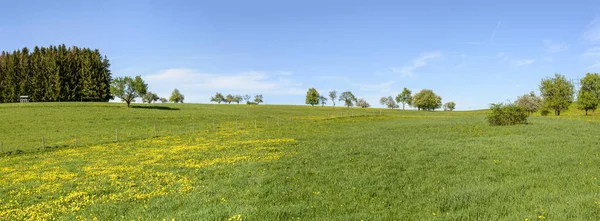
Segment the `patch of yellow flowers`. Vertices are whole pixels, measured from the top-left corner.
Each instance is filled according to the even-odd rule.
[[[92,205],[119,202],[146,202],[157,196],[174,195],[185,195],[201,187],[195,177],[172,171],[190,170],[221,165],[228,165],[245,162],[271,161],[280,158],[285,147],[295,144],[296,140],[287,138],[271,139],[240,140],[240,132],[223,131],[211,134],[198,134],[188,137],[165,137],[121,143],[117,143],[79,148],[58,150],[51,152],[21,155],[12,157],[0,158],[0,220],[40,220],[57,219],[64,215],[75,213]],[[241,215],[236,215],[229,220],[242,220]]]

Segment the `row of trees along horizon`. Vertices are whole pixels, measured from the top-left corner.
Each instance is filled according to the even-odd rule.
[[[161,98],[148,90],[148,86],[140,76],[132,77],[120,77],[113,79],[108,58],[100,53],[98,49],[81,48],[76,46],[67,47],[63,44],[58,46],[41,47],[35,46],[32,52],[27,48],[10,52],[0,51],[0,102],[5,103],[18,101],[20,96],[27,95],[33,101],[51,102],[56,101],[101,101],[105,102],[118,97],[129,105],[138,97],[142,98],[142,102],[167,102],[167,98]],[[587,73],[585,77],[581,79],[581,86],[575,98],[575,86],[562,75],[557,73],[554,77],[549,77],[542,79],[539,87],[540,91],[540,98],[533,92],[518,97],[515,104],[524,108],[531,114],[541,109],[541,115],[547,115],[552,109],[558,117],[563,111],[567,110],[574,102],[578,109],[585,110],[586,116],[590,110],[593,114],[600,104],[600,75],[596,73]],[[445,110],[454,110],[456,105],[453,101],[442,104],[442,99],[431,90],[424,89],[413,95],[409,89],[404,88],[402,92],[395,97],[389,96],[380,98],[380,104],[392,109],[397,108],[401,102],[404,110],[406,105],[429,111],[441,108]],[[325,105],[327,101],[332,101],[334,108],[336,99],[348,107],[355,106],[365,108],[371,105],[365,100],[357,97],[350,91],[342,92],[339,96],[335,90],[329,92],[328,97],[321,95],[315,88],[311,88],[307,91],[305,103],[313,106],[318,104]],[[224,103],[239,103],[244,100],[249,104],[259,104],[263,102],[262,94],[255,95],[253,101],[249,95],[225,95],[217,93],[211,98],[211,102]],[[175,88],[168,102],[183,103],[184,96]]]
[[[403,91],[394,98],[391,96],[381,97],[379,103],[391,109],[399,108],[399,103],[402,103],[402,107],[404,110],[406,105],[415,107],[419,110],[433,111],[440,108],[451,111],[455,109],[456,105],[454,102],[450,101],[442,105],[442,101],[441,97],[435,94],[432,90],[424,89],[417,93],[413,96],[411,91],[405,87]],[[332,101],[334,108],[335,104],[336,98],[349,108],[352,106],[357,106],[363,108],[367,108],[371,106],[365,99],[356,97],[351,91],[342,92],[339,96],[337,91],[333,90],[328,93],[328,97],[322,96],[315,88],[311,88],[307,91],[305,103],[313,106],[321,104],[323,107],[327,102],[328,100]]]
[[[588,73],[580,81],[580,86],[579,91],[575,94],[575,88],[572,82],[566,79],[565,76],[557,73],[552,77],[547,77],[542,79],[539,86],[540,96],[536,96],[533,91],[517,98],[515,104],[524,108],[530,114],[540,111],[540,115],[547,116],[552,109],[557,117],[564,111],[569,109],[574,104],[579,109],[585,111],[586,116],[590,110],[593,114],[600,104],[600,75],[597,73]]]

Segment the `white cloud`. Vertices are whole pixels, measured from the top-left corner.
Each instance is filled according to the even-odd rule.
[[[168,96],[174,88],[178,88],[186,96],[186,100],[193,102],[207,102],[210,96],[217,92],[237,94],[254,94],[277,95],[299,95],[305,93],[304,89],[299,88],[302,84],[293,80],[291,72],[277,72],[271,73],[252,71],[231,74],[211,73],[203,73],[193,69],[168,69],[155,74],[142,77],[148,82],[151,91],[156,92],[162,96]]]
[[[431,59],[437,58],[441,56],[441,52],[431,52],[429,53],[425,53],[413,61],[414,62],[410,65],[403,66],[402,68],[392,68],[393,73],[398,73],[403,77],[409,77],[414,76],[414,70],[419,69],[417,68],[423,67],[427,65],[427,61]]]
[[[566,43],[562,42],[554,42],[553,40],[549,39],[544,39],[543,42],[546,52],[555,53],[567,50],[569,47]]]
[[[518,60],[513,62],[513,65],[517,67],[518,67],[534,63],[536,61],[532,59],[525,59],[523,60]]]
[[[597,18],[593,20],[587,25],[586,30],[583,35],[584,40],[588,41],[590,43],[600,43],[600,18]]]

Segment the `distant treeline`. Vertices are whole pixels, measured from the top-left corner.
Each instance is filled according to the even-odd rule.
[[[35,47],[32,52],[27,48],[10,52],[1,51],[0,56],[0,102],[6,103],[19,101],[19,96],[29,96],[29,100],[42,102],[59,101],[107,101],[111,99],[110,91],[111,73],[109,69],[110,65],[109,60],[101,55],[97,49],[81,48],[75,46],[67,48],[64,44],[59,46]]]

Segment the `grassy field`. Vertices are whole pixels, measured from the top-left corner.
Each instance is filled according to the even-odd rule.
[[[63,103],[39,104],[0,104],[0,140],[4,144],[0,163],[0,220],[76,219],[90,220],[422,220],[600,220],[600,214],[600,126],[600,115],[583,117],[580,111],[567,112],[561,117],[531,117],[529,125],[493,127],[486,124],[484,111],[466,112],[429,112],[318,107],[227,105],[143,105],[128,109],[121,104]],[[119,142],[114,141],[119,128]],[[45,148],[40,147],[43,136]],[[154,138],[154,124],[158,135]]]

